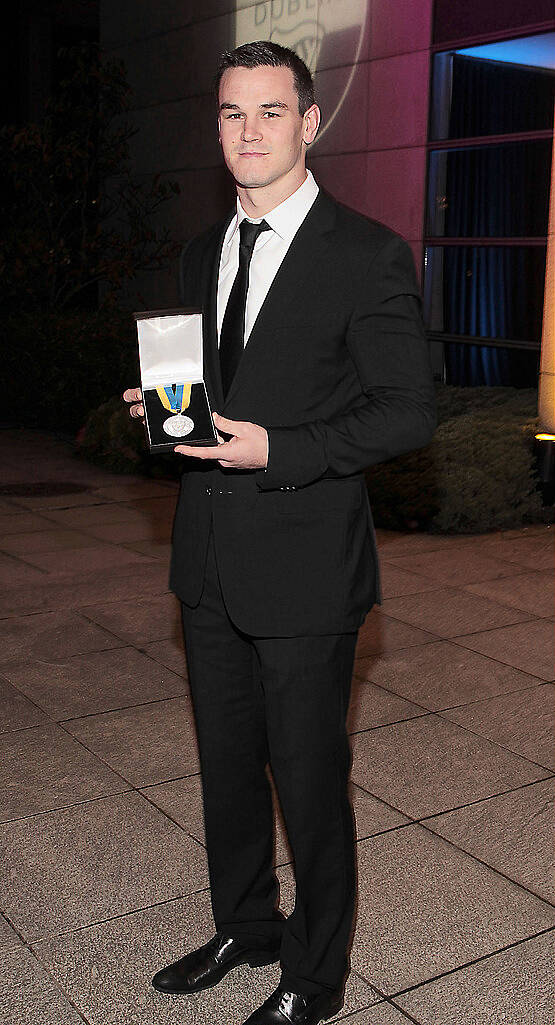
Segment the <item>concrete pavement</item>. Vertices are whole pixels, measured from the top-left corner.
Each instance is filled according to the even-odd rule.
[[[0,435],[0,581],[0,842],[2,985],[0,1020],[7,1025],[204,1025],[239,1025],[277,983],[278,967],[236,970],[214,990],[192,997],[163,997],[148,982],[157,968],[212,935],[195,732],[176,601],[166,588],[169,541],[176,485],[114,475],[74,459],[67,443],[33,431],[4,431]],[[353,750],[353,797],[359,843],[359,909],[345,1006],[340,1018],[356,1025],[554,1025],[552,982],[555,890],[552,873],[551,831],[555,769],[553,750],[553,527],[540,526],[473,538],[379,532],[385,601],[369,615],[359,638],[350,721]],[[276,860],[286,912],[294,898],[294,877],[283,825],[277,824]]]

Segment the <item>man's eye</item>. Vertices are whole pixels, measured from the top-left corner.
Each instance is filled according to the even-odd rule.
[[[278,113],[271,111],[266,111],[263,116],[269,118],[279,117],[280,116]]]
[[[240,113],[232,113],[228,115],[226,115],[226,118],[227,120],[232,119],[236,119],[242,116]]]

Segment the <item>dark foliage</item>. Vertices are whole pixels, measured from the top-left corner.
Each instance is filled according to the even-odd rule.
[[[4,128],[0,131],[2,237],[0,241],[0,310],[31,309],[94,308],[99,296],[108,304],[124,283],[134,278],[138,270],[155,269],[166,265],[177,249],[167,233],[157,233],[150,222],[157,208],[178,191],[178,185],[155,178],[141,184],[132,176],[128,145],[134,133],[127,115],[130,93],[121,62],[101,62],[96,47],[85,43],[59,54],[66,72],[40,123]]]
[[[138,379],[138,363],[135,325],[130,314],[104,309],[99,311],[30,312],[7,315],[0,320],[0,337],[3,356],[0,366],[0,377],[2,396],[2,423],[36,426],[73,434],[82,427],[88,415],[110,394],[123,388]]]
[[[515,528],[527,523],[545,521],[547,514],[542,508],[537,482],[533,442],[536,426],[537,391],[531,389],[439,387],[437,393],[438,427],[432,443],[425,448],[374,467],[367,473],[368,489],[376,521],[381,526],[393,529],[420,529],[443,533],[477,533],[498,529]]]

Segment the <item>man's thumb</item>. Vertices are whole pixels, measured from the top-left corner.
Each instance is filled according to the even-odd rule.
[[[218,413],[214,412],[213,417],[217,427],[228,434],[236,435],[238,425],[236,421],[228,419]]]

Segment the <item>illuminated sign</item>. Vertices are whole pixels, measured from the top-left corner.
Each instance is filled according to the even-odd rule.
[[[265,0],[247,8],[237,10],[235,14],[235,47],[259,39],[270,40],[292,49],[304,60],[314,75],[317,71],[322,52],[326,52],[326,63],[333,64],[334,40],[342,42],[341,65],[352,66],[347,82],[343,81],[332,101],[331,112],[320,132],[320,136],[329,128],[345,99],[350,87],[360,53],[366,18],[368,0]],[[348,48],[345,54],[345,42]]]

